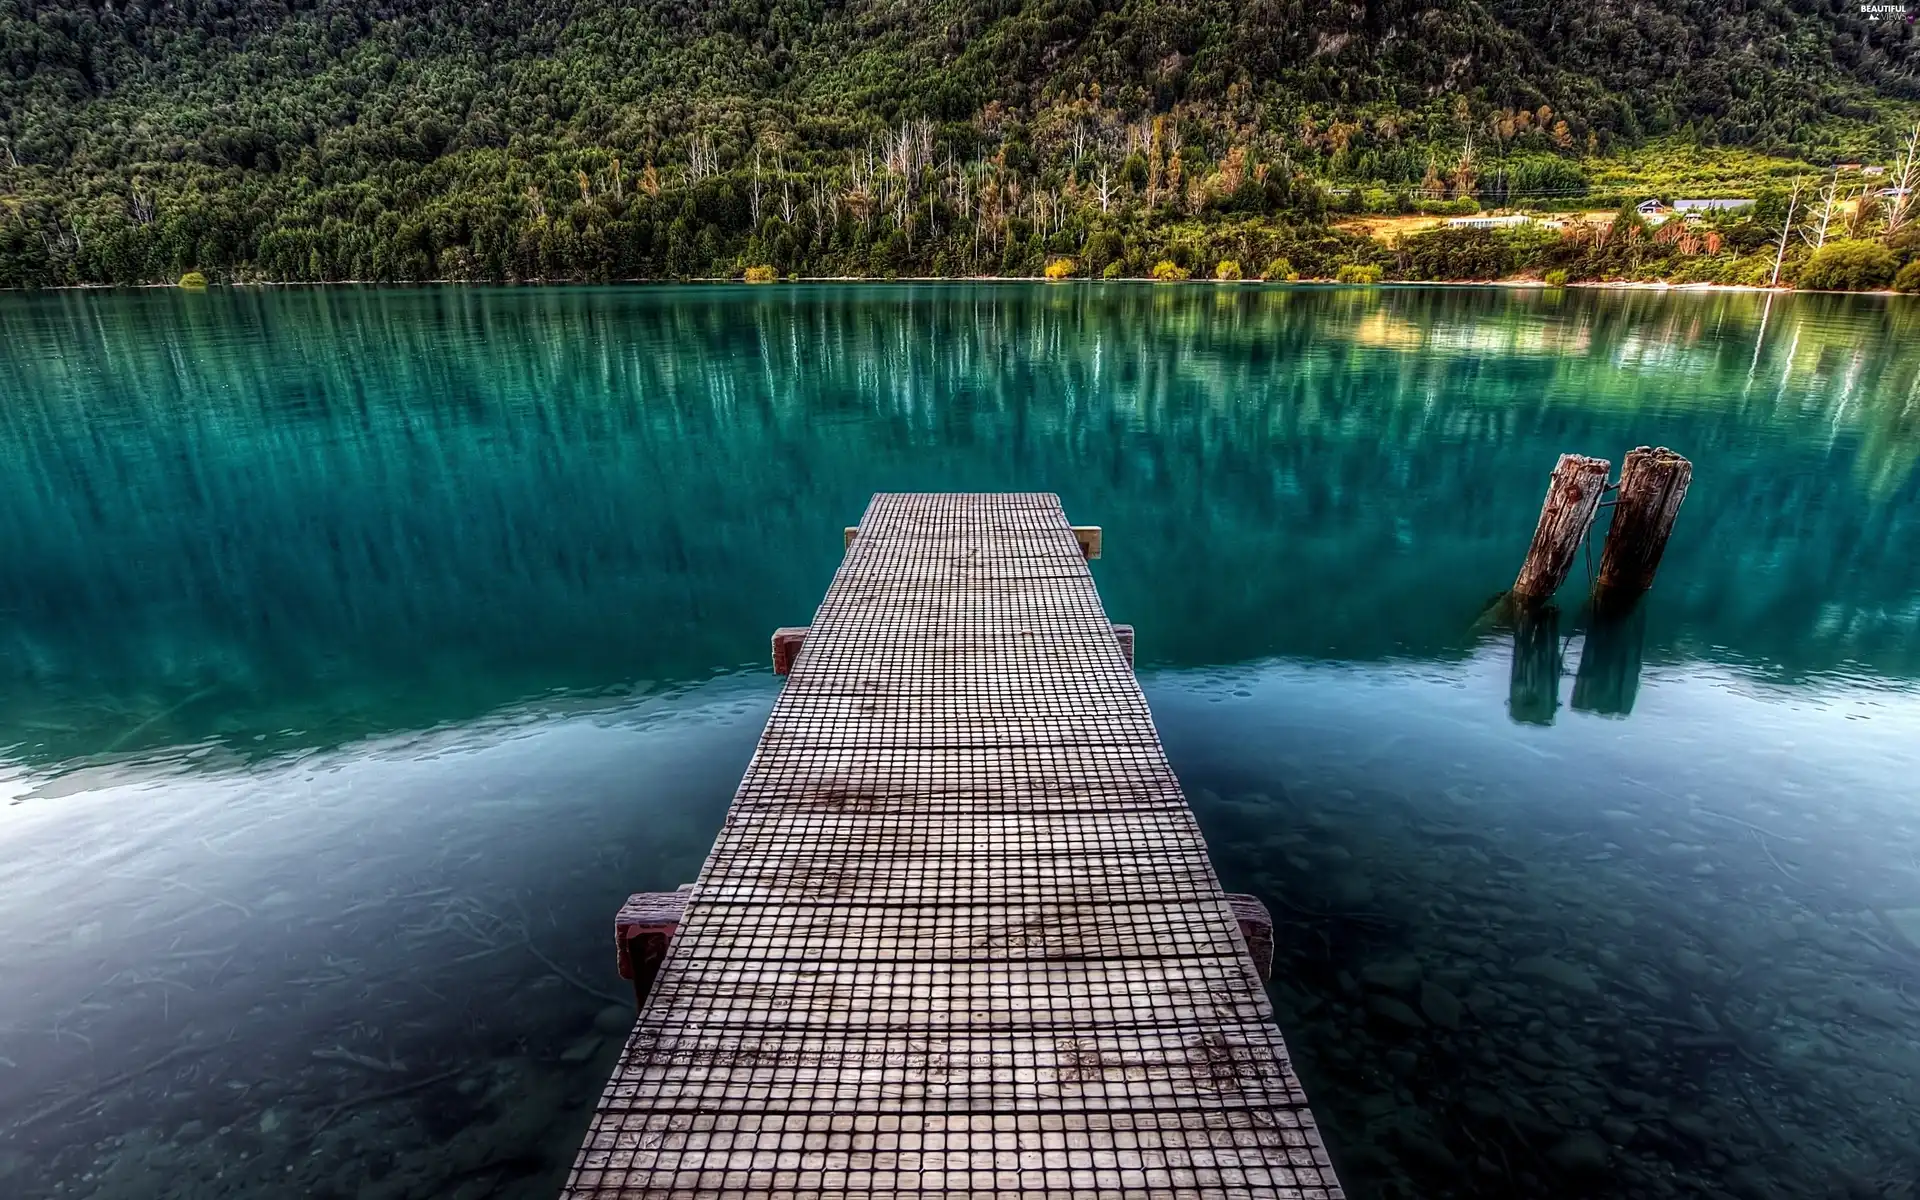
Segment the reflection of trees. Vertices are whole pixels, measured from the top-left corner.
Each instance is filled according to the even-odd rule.
[[[1776,298],[1766,319],[1759,297],[1406,289],[904,288],[632,291],[302,291],[37,297],[0,307],[0,457],[13,484],[1,521],[0,738],[72,748],[295,728],[316,739],[467,714],[540,689],[684,677],[763,656],[765,631],[810,613],[837,553],[837,533],[874,489],[1051,487],[1110,536],[1101,582],[1116,616],[1139,624],[1145,658],[1206,662],[1275,652],[1353,658],[1460,654],[1478,604],[1511,578],[1555,455],[1664,441],[1694,457],[1698,475],[1650,612],[1648,657],[1728,653],[1792,674],[1856,662],[1889,674],[1919,675],[1914,448],[1920,444],[1920,333],[1913,305],[1821,297]]]

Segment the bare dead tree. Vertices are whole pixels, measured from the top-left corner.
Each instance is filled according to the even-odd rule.
[[[753,226],[756,233],[760,224],[762,205],[762,188],[761,155],[760,149],[756,146],[754,155],[750,195],[750,212]]]
[[[717,156],[711,141],[706,135],[697,135],[689,145],[688,179],[690,183],[698,183],[717,173]]]
[[[1111,172],[1110,164],[1104,157],[1099,164],[1096,182],[1096,192],[1102,213],[1109,213],[1112,195]]]
[[[1786,245],[1792,231],[1802,189],[1802,180],[1796,176],[1790,196],[1789,208],[1781,228],[1776,254],[1776,259],[1770,281],[1770,286],[1777,285],[1781,273]]]
[[[1920,189],[1920,121],[1916,123],[1907,140],[1901,165],[1893,184],[1888,213],[1887,232],[1890,236],[1900,231],[1910,219],[1915,208],[1914,199],[1915,190]]]
[[[1828,182],[1821,190],[1818,196],[1818,221],[1814,232],[1810,233],[1804,228],[1800,231],[1803,240],[1817,250],[1824,245],[1833,216],[1838,204],[1838,171],[1837,166]]]

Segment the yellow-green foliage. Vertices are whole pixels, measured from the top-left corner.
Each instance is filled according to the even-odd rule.
[[[1920,293],[1920,258],[1909,263],[1898,272],[1893,281],[1893,285],[1896,290],[1906,293]]]
[[[1377,284],[1382,276],[1382,270],[1378,265],[1349,263],[1341,265],[1337,270],[1335,278],[1338,282],[1348,284]]]
[[[1277,257],[1268,262],[1263,273],[1263,278],[1270,282],[1290,282],[1297,281],[1299,277],[1298,273],[1288,259],[1283,257]]]
[[[1619,156],[1591,157],[1583,164],[1591,182],[1591,194],[1636,202],[1646,198],[1715,197],[1749,197],[1761,190],[1790,188],[1794,177],[1821,175],[1823,166],[1734,146],[1704,146],[1690,139],[1655,140]],[[1874,161],[1872,154],[1861,154],[1866,161]]]
[[[764,265],[749,266],[745,271],[744,276],[745,282],[755,284],[774,282],[777,278],[777,271],[772,266]]]
[[[202,272],[196,271],[189,271],[181,276],[178,282],[180,288],[190,290],[205,290],[208,286],[208,280]]]
[[[1564,269],[1554,269],[1546,272],[1542,280],[1549,287],[1563,287],[1567,284],[1569,277],[1568,272]]]
[[[1113,280],[1122,278],[1124,274],[1122,264],[1118,261],[1108,262],[1102,273],[1102,279]]]
[[[1827,243],[1814,252],[1801,269],[1795,282],[1801,288],[1824,290],[1868,290],[1887,287],[1893,280],[1899,265],[1892,251],[1878,241],[1860,240],[1843,240]]]
[[[1168,282],[1184,280],[1190,278],[1190,272],[1185,268],[1179,266],[1170,260],[1162,259],[1156,263],[1152,269],[1152,278],[1159,282]]]
[[[1230,259],[1223,259],[1217,264],[1215,272],[1215,279],[1221,281],[1239,281],[1244,277],[1239,261]]]
[[[1045,278],[1051,281],[1061,281],[1073,277],[1077,271],[1077,264],[1071,257],[1059,256],[1051,259],[1047,262],[1044,271]]]

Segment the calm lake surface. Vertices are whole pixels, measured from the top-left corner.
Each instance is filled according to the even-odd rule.
[[[1494,290],[905,286],[641,289],[172,291],[0,296],[0,1193],[9,1197],[551,1197],[561,1181],[629,1020],[608,934],[620,900],[694,877],[773,700],[768,632],[808,620],[871,491],[1049,489],[1107,537],[1095,574],[1112,617],[1138,626],[1140,676],[1228,887],[1261,895],[1281,920],[1273,1000],[1350,1196],[1912,1197],[1920,1181],[1920,304],[1910,300]],[[1516,570],[1558,453],[1609,457],[1646,442],[1689,454],[1697,473],[1656,590],[1630,620],[1594,625],[1577,564],[1552,637],[1527,643],[1479,617]]]

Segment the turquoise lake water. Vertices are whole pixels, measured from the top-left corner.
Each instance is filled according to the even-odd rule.
[[[671,888],[696,874],[774,697],[767,634],[810,618],[870,492],[1047,489],[1107,538],[1095,575],[1112,618],[1137,626],[1140,677],[1228,888],[1260,894],[1281,920],[1273,1000],[1349,1196],[1909,1197],[1920,1187],[1920,308],[1911,299],[1408,288],[895,285],[518,290],[269,290],[0,296],[0,1179],[6,1197],[551,1197],[623,1036],[608,920],[627,892]],[[1655,590],[1629,620],[1594,627],[1577,563],[1550,638],[1523,645],[1480,614],[1513,577],[1559,453],[1621,458],[1635,444],[1667,444],[1695,461],[1695,480]]]

